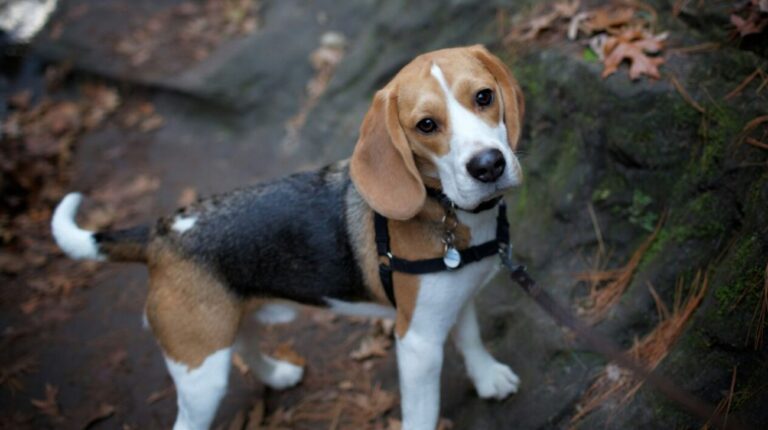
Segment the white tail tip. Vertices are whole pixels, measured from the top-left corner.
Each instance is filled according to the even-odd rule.
[[[83,259],[104,260],[104,256],[100,254],[98,247],[92,232],[79,228],[75,222],[75,217],[82,198],[81,193],[69,193],[64,198],[55,209],[51,223],[53,236],[59,247],[70,257],[74,259]]]

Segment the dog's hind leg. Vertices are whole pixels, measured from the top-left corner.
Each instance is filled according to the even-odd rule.
[[[176,387],[178,411],[173,430],[204,430],[209,428],[213,420],[219,404],[226,393],[227,385],[231,363],[231,348],[225,348],[219,350],[207,357],[201,365],[196,368],[191,368],[166,356],[166,363]]]
[[[258,342],[257,329],[257,319],[252,315],[245,315],[235,345],[235,349],[241,356],[250,369],[262,382],[270,387],[278,390],[288,388],[297,384],[302,380],[304,370],[302,367],[286,361],[278,360],[261,353]]]
[[[219,404],[226,392],[231,362],[232,348],[241,317],[241,302],[207,272],[191,262],[167,252],[155,257],[164,260],[150,266],[150,289],[146,309],[148,322],[165,355],[167,366],[176,386],[178,411],[173,430],[204,430],[210,427]]]

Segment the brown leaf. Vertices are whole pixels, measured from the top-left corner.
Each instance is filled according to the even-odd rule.
[[[287,361],[298,366],[302,366],[303,367],[306,363],[306,359],[299,354],[294,350],[292,346],[292,342],[288,341],[290,342],[285,342],[277,346],[272,355],[273,358],[280,360]]]
[[[42,119],[42,124],[52,135],[57,136],[61,135],[66,132],[79,130],[81,122],[81,113],[80,108],[76,103],[69,101],[63,101],[52,105],[50,109],[45,113]]]
[[[240,409],[227,427],[227,430],[243,430],[246,423],[246,416],[244,411]]]
[[[3,252],[0,255],[0,273],[12,274],[16,274],[22,271],[26,268],[26,263],[24,258],[19,253]]]
[[[764,14],[765,10],[761,10],[765,4],[758,4],[758,0],[754,0],[746,4],[730,16],[731,25],[734,25],[740,37],[744,37],[753,34],[759,34],[768,27],[768,15]]]
[[[372,336],[370,335],[362,340],[358,348],[350,353],[350,357],[356,360],[361,361],[376,357],[384,357],[387,355],[387,351],[391,346],[391,342],[387,337],[381,336]]]
[[[629,75],[632,80],[638,79],[642,75],[646,75],[655,79],[660,79],[658,67],[666,61],[660,57],[651,57],[647,55],[659,53],[663,47],[662,36],[654,36],[647,32],[641,30],[629,29],[616,36],[609,36],[603,47],[605,56],[603,78],[615,73],[622,62],[627,60],[631,63]]]
[[[246,375],[250,370],[248,366],[245,361],[239,353],[235,352],[232,356],[232,363],[235,368],[242,374],[240,375]]]
[[[596,10],[591,13],[589,17],[585,20],[584,25],[588,31],[593,33],[603,31],[608,31],[628,24],[633,18],[636,10],[627,7],[621,8],[604,7]]]
[[[393,408],[397,402],[397,397],[394,393],[383,390],[377,384],[372,390],[369,396],[368,406],[369,408],[369,419],[381,416]]]
[[[83,427],[83,429],[88,429],[96,424],[109,418],[116,412],[116,406],[106,403],[101,403],[95,413],[91,416]]]
[[[146,400],[147,405],[152,404],[164,399],[174,394],[175,392],[175,387],[172,383],[162,389],[154,392],[149,395]]]
[[[577,12],[580,6],[580,0],[564,0],[554,4],[553,9],[558,13],[560,17],[565,18],[572,18]]]
[[[38,366],[37,360],[28,356],[20,359],[15,362],[0,369],[0,386],[5,385],[10,389],[11,393],[13,393],[24,388],[20,378],[24,375],[33,372]]]
[[[32,96],[31,90],[26,89],[13,94],[8,100],[8,104],[12,107],[16,109],[25,110],[29,108]]]
[[[182,207],[188,206],[194,203],[198,199],[198,195],[196,189],[192,187],[185,187],[182,191],[177,201],[177,204]]]
[[[265,407],[263,400],[259,399],[254,405],[248,415],[248,418],[245,430],[259,430],[263,421],[264,421]]]
[[[153,131],[162,127],[165,121],[163,117],[157,114],[155,114],[144,119],[139,126],[139,130],[146,133],[147,132]]]
[[[57,399],[58,393],[59,392],[58,388],[50,384],[46,384],[45,393],[45,399],[31,399],[31,403],[42,413],[50,418],[54,421],[59,422],[63,421],[64,418],[61,413]]]

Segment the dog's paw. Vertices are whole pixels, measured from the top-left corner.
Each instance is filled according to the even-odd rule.
[[[271,368],[270,371],[262,375],[262,381],[267,385],[274,389],[281,390],[294,386],[302,380],[304,371],[303,367],[291,363],[286,361],[276,360],[269,357],[264,357],[265,360],[269,362]]]
[[[476,389],[480,397],[486,399],[495,399],[500,400],[518,391],[520,380],[518,376],[512,371],[510,367],[495,361],[493,361],[474,372],[471,376],[475,384]]]

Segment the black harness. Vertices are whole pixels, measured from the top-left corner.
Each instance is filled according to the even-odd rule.
[[[459,266],[452,268],[446,265],[445,261],[442,257],[418,260],[408,260],[394,256],[391,252],[387,219],[374,211],[375,240],[379,257],[387,260],[379,263],[379,269],[380,279],[385,292],[391,303],[396,307],[392,272],[398,272],[412,274],[426,274],[444,271],[457,270],[467,265],[498,254],[507,248],[509,243],[509,225],[506,215],[506,203],[499,197],[480,204],[477,208],[466,212],[477,213],[489,210],[498,205],[496,239],[458,251],[460,258]],[[458,207],[446,196],[440,191],[427,187],[427,194],[437,200],[447,212],[457,209],[464,210]]]

